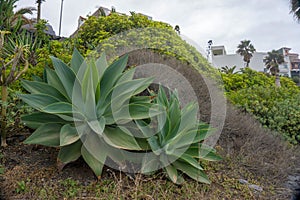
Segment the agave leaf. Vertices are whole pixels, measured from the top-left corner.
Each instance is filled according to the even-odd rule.
[[[167,173],[169,178],[170,178],[173,183],[177,183],[178,181],[178,174],[177,170],[174,166],[170,165],[169,165],[165,167]]]
[[[216,154],[216,150],[209,146],[204,144],[201,144],[199,151],[199,156],[198,158],[202,160],[214,161],[218,161],[222,160],[222,158]]]
[[[161,108],[159,105],[149,103],[146,103],[142,104],[134,104],[124,105],[119,111],[115,111],[113,114],[113,116],[115,123],[122,124],[128,123],[130,121],[134,120],[147,119],[158,115],[162,113]],[[113,113],[109,113],[104,117],[111,117],[109,116]]]
[[[78,141],[69,145],[61,147],[58,156],[58,160],[61,162],[65,164],[75,161],[81,156],[81,151],[82,143],[79,139]]]
[[[22,94],[18,96],[26,103],[32,107],[38,110],[41,110],[42,108],[47,106],[47,105],[59,102],[59,99],[56,98],[52,96],[45,94]]]
[[[101,117],[100,120],[98,120],[88,121],[88,124],[91,129],[100,136],[102,136],[104,131],[105,125],[106,123],[105,118]]]
[[[38,144],[48,146],[56,147],[60,145],[60,137],[59,139],[60,134],[60,130],[62,126],[61,124],[44,124],[34,131],[34,133],[27,138],[24,142],[26,144]]]
[[[177,134],[174,138],[170,139],[166,145],[167,152],[168,151],[174,151],[176,149],[182,148],[190,145],[195,142],[194,141],[197,134],[197,129],[192,129],[187,132],[183,132],[177,133]]]
[[[55,123],[53,124],[59,123],[63,124],[67,122],[66,121],[57,116],[51,114],[47,114],[39,112],[36,112],[34,113],[22,116],[21,119],[24,124],[29,127],[33,129],[37,129],[39,127],[44,124],[48,124]]]
[[[180,156],[180,160],[182,160],[187,163],[199,170],[203,170],[203,168],[199,165],[198,161],[193,158],[193,157],[188,154],[185,153]]]
[[[103,75],[103,77],[101,81],[100,88],[101,94],[99,99],[98,104],[100,104],[100,107],[104,105],[103,104],[109,93],[118,79],[121,75],[124,70],[125,69],[128,58],[127,54],[111,64],[105,71]]]
[[[148,96],[133,96],[132,98],[131,96],[130,103],[134,103],[139,104],[149,103],[151,102],[151,98]]]
[[[158,140],[158,137],[157,136],[153,136],[147,139],[147,140],[154,154],[158,156],[159,155],[162,153],[162,149]]]
[[[73,143],[74,143],[80,139],[80,138],[77,131],[76,127],[71,126],[70,124],[67,124],[63,126],[60,131],[60,146],[64,146],[69,145]]]
[[[48,105],[40,109],[44,112],[54,114],[64,114],[62,113],[68,114],[72,114],[73,112],[73,108],[72,104],[65,102],[57,102],[49,104]]]
[[[133,150],[143,150],[139,145],[138,143],[134,137],[125,127],[120,128],[116,128],[106,127],[104,131],[103,138],[107,144],[108,144],[113,147],[120,149]]]
[[[136,79],[125,82],[122,83],[115,86],[114,88],[114,92],[112,98],[112,102],[111,104],[118,109],[119,108],[123,105],[124,102],[128,101],[128,104],[130,99],[133,95],[135,95],[140,93],[143,91],[152,83],[153,79],[154,78],[147,78],[143,79]]]
[[[45,68],[45,72],[47,81],[48,84],[55,88],[69,100],[72,98],[69,98],[67,93],[62,83],[54,70],[47,68]]]
[[[33,81],[22,80],[22,86],[29,92],[33,94],[47,94],[51,96],[55,97],[62,101],[67,101],[67,99],[55,88],[48,84],[43,82],[39,82]]]
[[[55,71],[65,89],[65,90],[67,93],[69,98],[71,99],[72,97],[73,87],[75,80],[76,76],[73,70],[60,60],[54,57],[51,57]]]
[[[173,164],[176,168],[180,170],[196,181],[204,183],[209,184],[211,183],[206,174],[202,171],[194,167],[187,163],[182,162],[177,160]]]
[[[131,68],[133,69],[130,69],[124,72],[122,76],[120,77],[118,81],[118,85],[122,85],[121,84],[132,80],[134,76],[135,70],[135,68]]]
[[[146,174],[147,174],[157,171],[159,168],[160,170],[160,162],[158,156],[157,156],[152,153],[147,153],[146,155],[145,153],[144,159],[143,157],[142,164],[141,173]]]
[[[107,156],[107,150],[105,146],[105,143],[95,134],[91,132],[91,133],[87,135],[86,139],[83,143],[81,150],[81,153],[83,158],[99,179],[102,173],[102,170],[106,160]]]
[[[76,75],[80,67],[84,61],[84,58],[83,57],[77,49],[78,48],[74,48],[73,55],[72,53],[71,66],[72,69],[75,73]]]
[[[149,125],[149,124],[142,120],[137,120],[135,121],[137,126],[145,138],[149,138],[153,136],[154,136],[154,128]]]
[[[97,69],[98,73],[97,73],[99,77],[99,80],[101,80],[104,74],[104,73],[108,66],[106,59],[106,54],[104,53],[102,53],[100,57],[97,59],[96,64]]]

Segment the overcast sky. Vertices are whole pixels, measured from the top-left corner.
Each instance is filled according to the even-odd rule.
[[[289,0],[190,0],[188,1],[178,0],[89,0],[64,0],[63,12],[62,33],[63,36],[68,36],[76,30],[78,17],[91,14],[100,6],[110,8],[114,6],[118,12],[129,14],[129,11],[139,12],[153,17],[153,20],[166,22],[174,26],[179,25],[182,33],[204,49],[206,48],[208,40],[213,40],[213,45],[225,45],[227,53],[234,53],[241,40],[247,39],[251,40],[257,51],[263,52],[284,47],[288,47],[292,48],[292,52],[300,53],[300,23],[297,23],[289,12]],[[60,9],[61,0],[47,0],[42,5],[42,18],[46,19],[53,27],[57,35],[58,34]],[[36,6],[34,0],[19,0],[18,7]]]

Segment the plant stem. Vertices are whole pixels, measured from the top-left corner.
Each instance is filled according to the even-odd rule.
[[[7,95],[8,97],[7,87],[6,85],[2,85],[2,105],[1,109],[2,107],[1,114],[1,146],[3,147],[7,146],[6,139],[6,127],[7,123],[6,120],[7,104]]]

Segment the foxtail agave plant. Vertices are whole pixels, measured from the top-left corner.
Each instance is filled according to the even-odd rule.
[[[24,94],[20,96],[22,100],[34,108],[36,112],[23,117],[22,120],[28,127],[36,129],[31,136],[25,140],[25,144],[37,144],[54,147],[61,147],[57,159],[62,166],[76,160],[81,156],[99,178],[107,157],[114,159],[115,152],[119,150],[129,150],[140,151],[148,148],[147,141],[136,137],[123,125],[131,121],[145,119],[157,115],[159,110],[154,103],[150,102],[152,98],[145,96],[136,96],[146,89],[152,81],[152,78],[133,79],[134,69],[125,70],[127,61],[127,56],[122,57],[108,66],[104,53],[99,59],[89,59],[85,60],[75,48],[69,67],[59,59],[52,57],[52,61],[54,66],[55,71],[46,67],[43,80],[29,81],[23,80],[21,85],[31,94]]]
[[[150,123],[146,120],[137,120],[136,122],[139,128],[147,140],[153,153],[145,156],[143,160],[142,173],[148,174],[161,168],[165,170],[168,177],[176,184],[181,184],[184,180],[182,174],[185,174],[199,182],[210,183],[210,182],[201,165],[200,166],[201,161],[216,161],[221,160],[214,149],[204,144],[203,141],[213,132],[208,130],[210,125],[198,122],[197,117],[198,110],[195,103],[191,103],[187,105],[182,109],[180,107],[180,103],[176,92],[171,92],[168,99],[164,89],[160,88],[157,97],[155,100],[157,104],[161,105],[165,108],[165,112],[154,117]]]

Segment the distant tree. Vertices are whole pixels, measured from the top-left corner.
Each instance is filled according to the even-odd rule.
[[[0,30],[5,30],[13,32],[17,32],[21,27],[22,25],[26,23],[30,23],[30,20],[23,16],[26,14],[33,14],[33,11],[36,9],[31,7],[22,8],[14,12],[15,7],[16,9],[16,2],[17,4],[18,0],[1,0],[0,7]]]
[[[236,66],[231,67],[231,68],[227,66],[223,67],[221,67],[220,72],[227,74],[235,74],[238,72],[234,72],[236,68]]]
[[[267,69],[269,69],[270,73],[274,76],[276,76],[276,78],[275,82],[276,86],[280,87],[279,69],[279,65],[283,63],[284,62],[284,58],[282,54],[279,52],[275,50],[270,51],[272,52],[267,52],[268,55],[264,58],[264,62],[265,64]]]
[[[294,16],[297,21],[300,22],[300,0],[290,0],[290,13],[293,13]]]
[[[242,57],[243,55],[243,59],[246,64],[246,67],[250,67],[249,66],[250,61],[253,56],[253,54],[256,50],[253,45],[252,45],[250,40],[244,40],[236,47],[238,48],[236,52],[237,53],[241,55]]]
[[[176,25],[174,29],[180,36],[180,29],[179,25]]]
[[[42,2],[45,2],[45,0],[36,0],[37,8],[37,20],[38,22],[41,18],[41,6]]]

